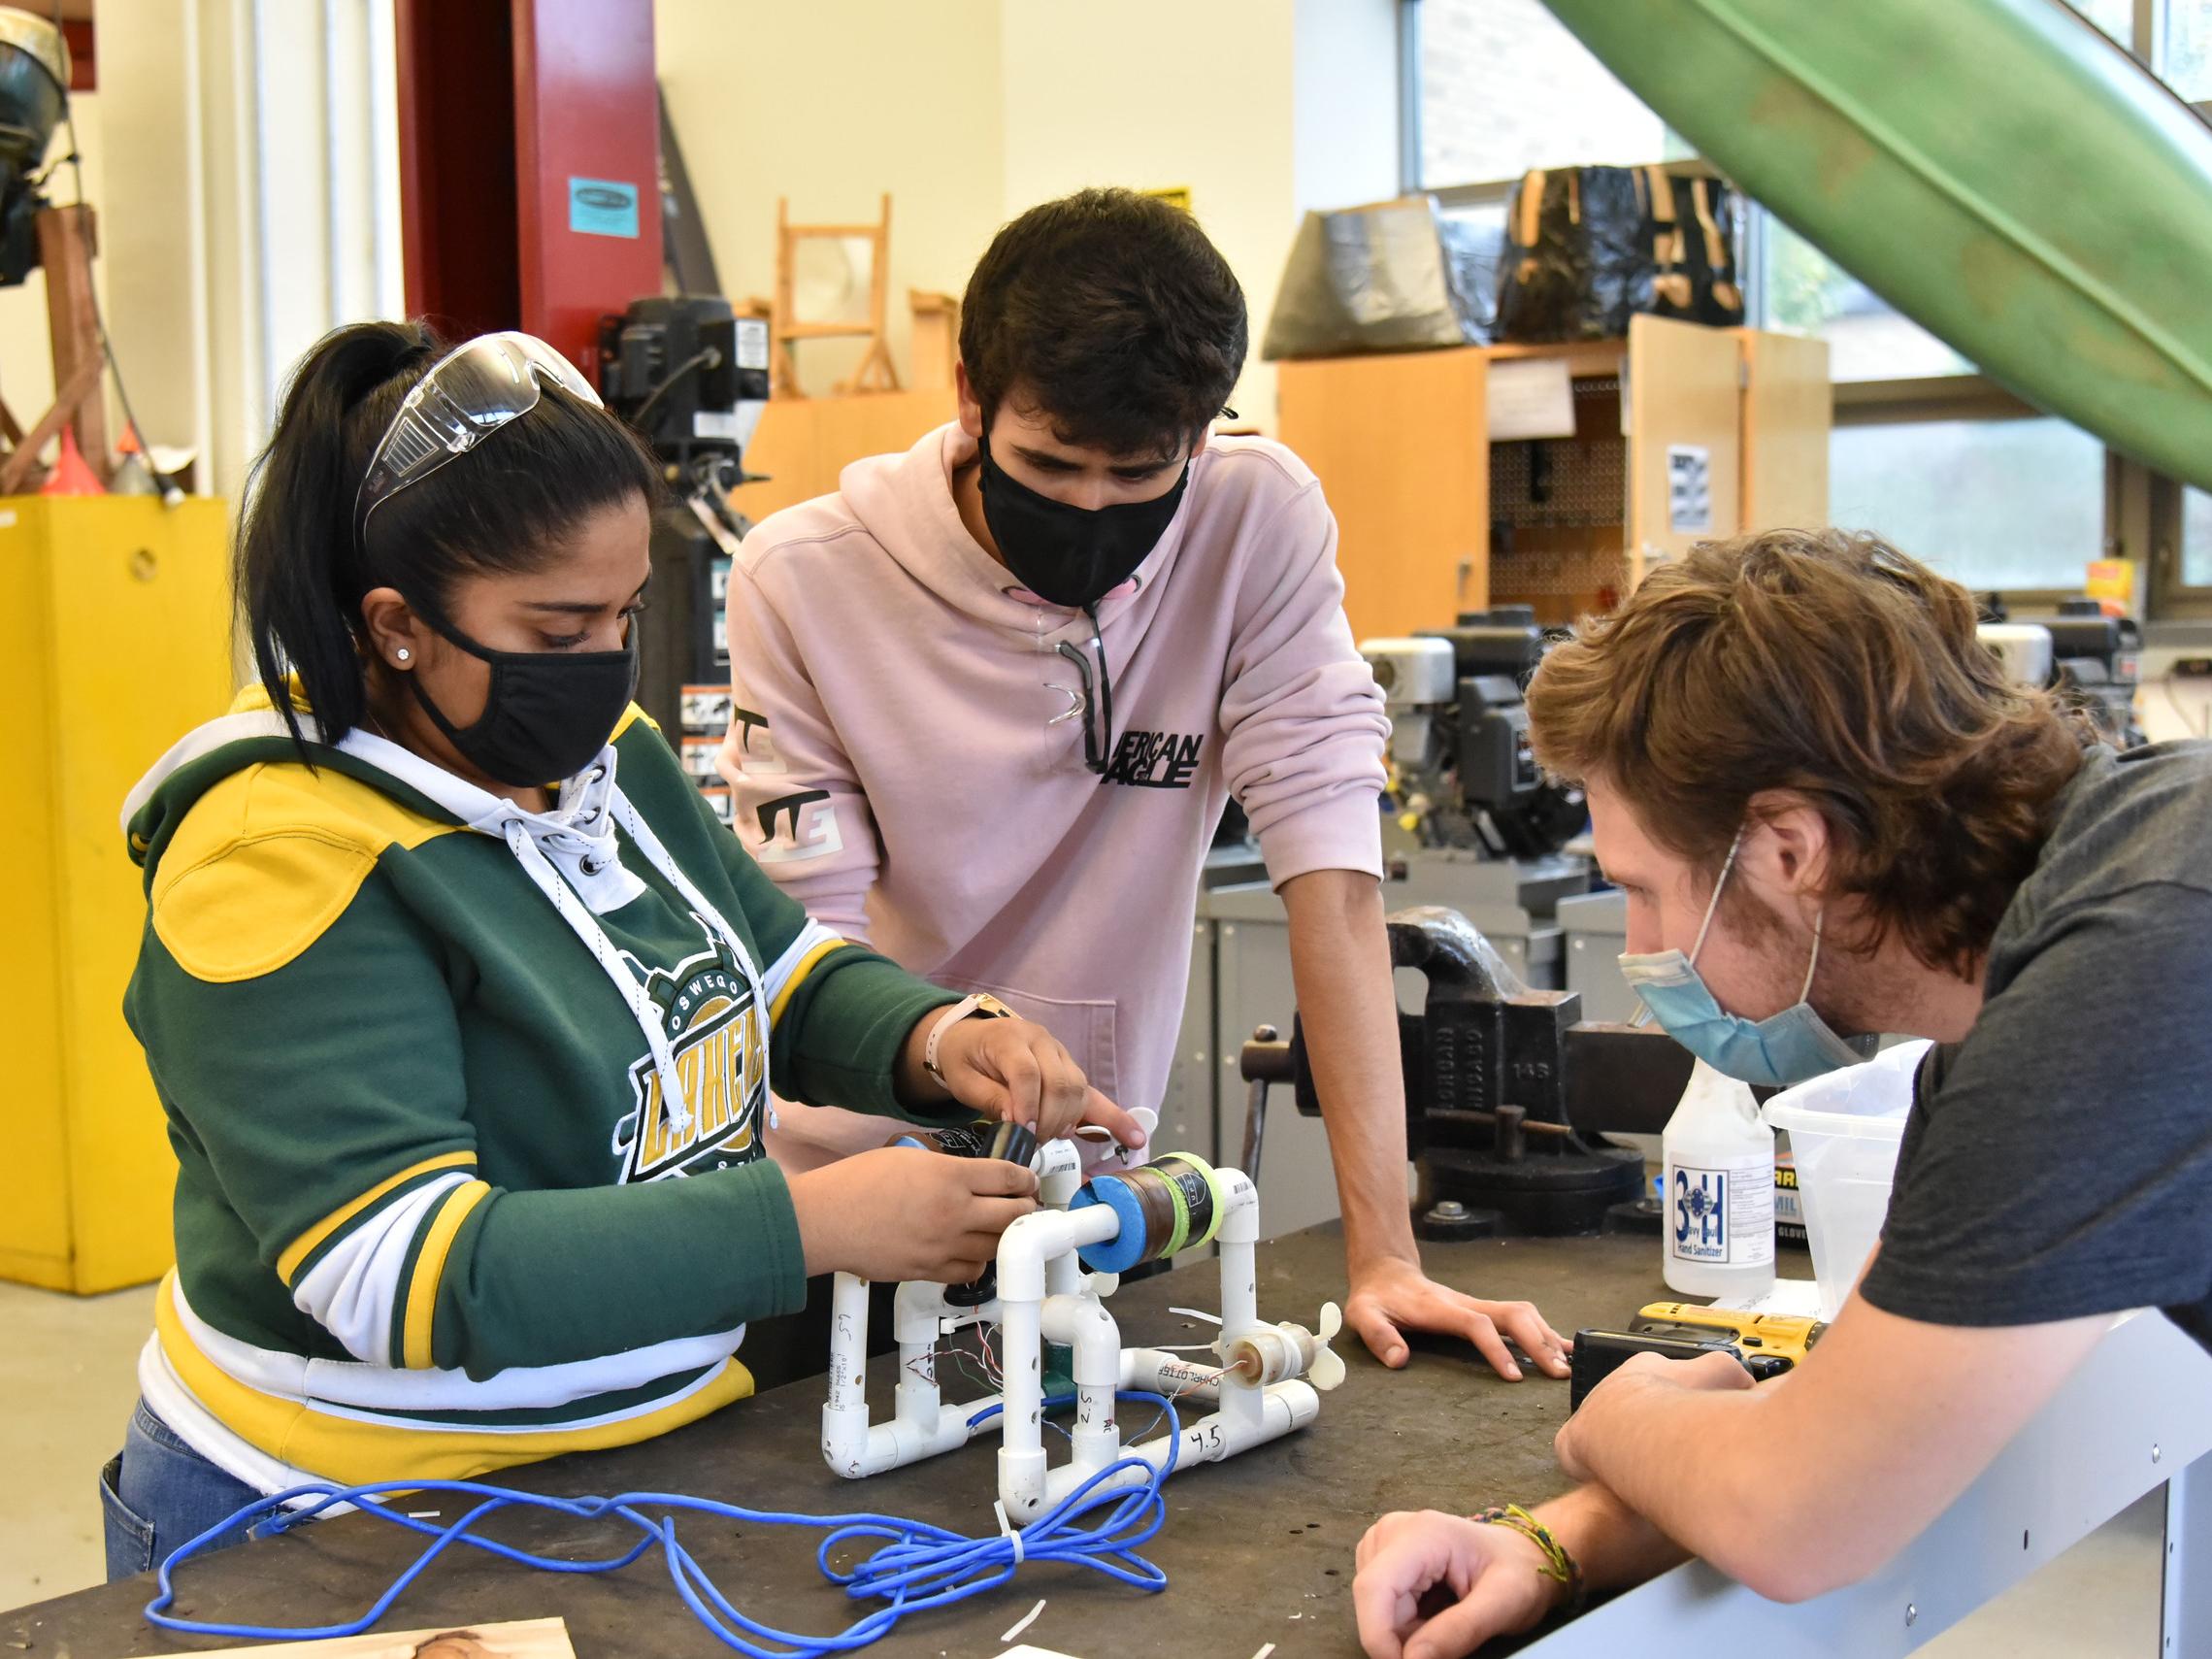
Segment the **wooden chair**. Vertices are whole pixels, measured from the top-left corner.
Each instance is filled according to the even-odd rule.
[[[837,394],[899,390],[899,380],[888,349],[885,333],[891,195],[883,193],[880,220],[874,224],[791,224],[787,198],[778,198],[776,282],[772,320],[772,394],[802,398],[792,347],[796,341],[832,338],[864,338],[868,344],[852,375],[833,387]],[[795,304],[795,269],[799,245],[807,241],[867,241],[871,249],[869,310],[865,319],[801,319]]]

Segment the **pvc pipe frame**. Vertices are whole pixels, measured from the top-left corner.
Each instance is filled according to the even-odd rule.
[[[1173,1444],[1176,1469],[1218,1461],[1304,1426],[1318,1414],[1319,1394],[1298,1375],[1311,1361],[1312,1345],[1257,1317],[1254,1255],[1258,1235],[1256,1191],[1248,1178],[1235,1169],[1217,1172],[1227,1203],[1219,1233],[1224,1355],[1243,1350],[1255,1363],[1243,1370],[1217,1370],[1155,1349],[1124,1349],[1104,1299],[1118,1283],[1113,1276],[1082,1274],[1076,1252],[1116,1236],[1119,1219],[1106,1206],[1066,1210],[1081,1178],[1073,1147],[1058,1141],[1044,1147],[1040,1210],[1014,1223],[1000,1241],[997,1301],[974,1310],[947,1307],[941,1285],[911,1281],[897,1288],[894,1322],[901,1362],[893,1418],[871,1424],[864,1383],[869,1281],[842,1272],[835,1280],[829,1396],[823,1414],[824,1459],[839,1473],[855,1479],[948,1451],[988,1428],[975,1417],[998,1405],[1000,1499],[1017,1524],[1033,1519],[1101,1471],[1129,1456],[1163,1469]],[[1001,1327],[1005,1393],[955,1407],[942,1403],[933,1353],[947,1316],[975,1323],[996,1317]],[[1049,1339],[1072,1348],[1077,1410],[1069,1462],[1052,1468],[1042,1445],[1042,1345]],[[1215,1410],[1171,1435],[1125,1448],[1116,1412],[1116,1391],[1127,1386],[1215,1406]],[[1144,1477],[1133,1468],[1111,1477],[1108,1486],[1141,1486]]]
[[[894,1333],[901,1363],[892,1420],[871,1424],[865,1394],[866,1342],[870,1281],[841,1271],[835,1277],[828,1400],[824,1406],[822,1444],[826,1462],[848,1479],[874,1475],[958,1447],[984,1426],[969,1421],[1000,1401],[992,1395],[959,1406],[944,1406],[935,1371],[935,1353],[946,1317],[979,1323],[992,1317],[998,1304],[959,1310],[944,1302],[944,1285],[913,1280],[897,1287],[894,1308]],[[1064,1209],[1081,1183],[1080,1154],[1065,1140],[1046,1144],[1038,1154],[1041,1203]],[[1054,1264],[1053,1289],[1073,1293],[1082,1288],[1079,1265],[1072,1258]]]

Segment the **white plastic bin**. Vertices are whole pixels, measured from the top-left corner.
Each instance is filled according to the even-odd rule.
[[[1891,1193],[1897,1157],[1912,1102],[1914,1076],[1931,1044],[1918,1040],[1887,1049],[1871,1061],[1822,1076],[1772,1098],[1762,1111],[1766,1123],[1790,1137],[1823,1320],[1833,1320],[1880,1238]]]

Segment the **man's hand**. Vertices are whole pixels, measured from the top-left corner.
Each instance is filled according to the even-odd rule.
[[[1082,1124],[1104,1128],[1125,1146],[1141,1146],[1147,1137],[1138,1120],[1091,1085],[1067,1049],[1043,1026],[1022,1018],[966,1018],[953,1023],[941,1037],[937,1062],[946,1083],[939,1089],[921,1065],[929,1032],[944,1012],[934,1010],[917,1022],[907,1044],[901,1092],[907,1099],[951,1098],[987,1115],[1031,1126],[1040,1142],[1063,1138]]]
[[[1531,1629],[1558,1605],[1568,1586],[1544,1575],[1545,1557],[1531,1540],[1507,1527],[1480,1524],[1436,1510],[1387,1513],[1370,1528],[1358,1545],[1353,1592],[1360,1638],[1368,1659],[1459,1659],[1494,1637]],[[1453,1603],[1428,1617],[1420,1609],[1432,1591]]]
[[[1555,1448],[1567,1473],[1597,1483],[1684,1547],[1770,1600],[1797,1601],[1826,1593],[1874,1571],[1944,1510],[2047,1400],[2113,1322],[2105,1315],[2014,1327],[1947,1327],[1890,1314],[1854,1293],[1810,1353],[1783,1378],[1754,1386],[1735,1360],[1720,1354],[1684,1362],[1634,1358],[1595,1389],[1558,1437]],[[1776,1483],[1771,1471],[1786,1462],[1797,1478]]]
[[[1548,1376],[1562,1379],[1569,1375],[1570,1342],[1552,1329],[1533,1305],[1525,1302],[1494,1302],[1477,1299],[1434,1282],[1415,1262],[1385,1256],[1357,1264],[1353,1271],[1345,1320],[1377,1358],[1394,1370],[1406,1364],[1410,1350],[1401,1327],[1443,1333],[1468,1340],[1503,1378],[1520,1381],[1523,1374],[1504,1344],[1509,1337]]]
[[[1675,1360],[1653,1353],[1634,1354],[1600,1383],[1555,1436],[1555,1451],[1564,1473],[1579,1483],[1592,1480],[1588,1450],[1615,1427],[1615,1416],[1633,1398],[1652,1390],[1687,1392],[1734,1392],[1758,1386],[1741,1362],[1729,1353],[1713,1352],[1695,1359]]]

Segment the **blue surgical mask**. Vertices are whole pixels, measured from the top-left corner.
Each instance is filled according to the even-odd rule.
[[[1694,965],[1712,924],[1720,897],[1743,838],[1739,830],[1719,877],[1690,955],[1677,949],[1618,957],[1623,976],[1641,998],[1646,1012],[1672,1038],[1720,1073],[1757,1086],[1787,1087],[1836,1069],[1859,1064],[1864,1057],[1829,1027],[1807,1002],[1820,951],[1822,919],[1816,919],[1812,955],[1798,1003],[1767,1018],[1756,1021],[1725,1012]]]

